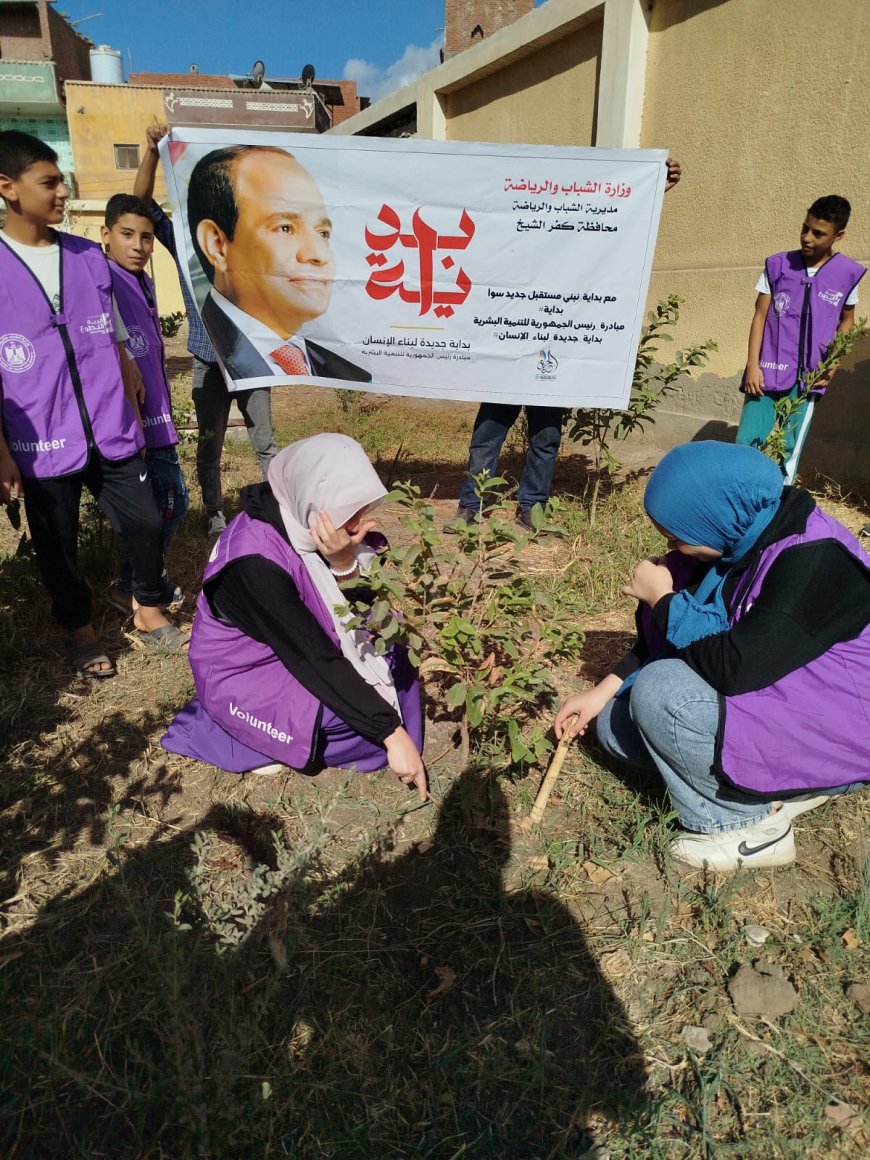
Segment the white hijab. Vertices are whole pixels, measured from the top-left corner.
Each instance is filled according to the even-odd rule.
[[[336,530],[363,509],[370,509],[381,502],[387,493],[361,445],[346,435],[325,432],[291,444],[273,458],[268,471],[268,482],[279,504],[289,541],[298,554],[333,620],[343,654],[366,681],[399,712],[398,700],[388,662],[376,654],[365,630],[350,628],[334,609],[347,603],[329,567],[316,549],[309,527],[321,512],[326,511]],[[363,542],[353,550],[361,573],[366,571],[376,553]]]

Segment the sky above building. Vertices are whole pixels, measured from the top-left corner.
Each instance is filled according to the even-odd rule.
[[[297,77],[308,62],[314,66],[318,79],[356,79],[359,93],[374,100],[405,85],[439,62],[439,50],[443,43],[444,0],[58,0],[56,7],[83,34],[98,44],[107,44],[122,52],[125,72],[188,72],[194,63],[203,74],[246,74],[258,58],[266,65],[266,77]]]

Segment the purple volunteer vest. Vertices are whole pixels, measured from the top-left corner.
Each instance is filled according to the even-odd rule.
[[[842,254],[835,254],[810,278],[799,250],[773,255],[766,260],[765,268],[771,291],[771,301],[764,327],[759,363],[764,378],[765,392],[789,391],[796,385],[802,373],[816,368],[835,334],[847,298],[866,272],[863,266]],[[815,388],[812,393],[817,396],[824,394],[824,388]]]
[[[107,460],[120,460],[136,454],[144,445],[141,428],[124,393],[115,340],[110,273],[107,260],[97,244],[68,234],[59,233],[61,309],[55,314],[42,287],[26,265],[0,238],[0,391],[2,395],[2,418],[7,442],[22,475],[40,478],[62,476],[83,469],[94,448]]]
[[[756,793],[767,794],[822,789],[870,779],[870,625],[856,639],[837,643],[815,660],[763,689],[724,698],[716,765],[733,785]],[[782,552],[793,546],[827,538],[835,540],[870,569],[870,558],[848,530],[817,507],[810,513],[804,533],[775,542],[762,553],[757,567],[736,592],[730,614],[733,625],[747,612],[762,589],[768,571]]]
[[[207,713],[229,734],[254,750],[297,769],[304,768],[313,755],[322,704],[293,677],[271,649],[214,616],[202,591],[198,598],[189,655],[198,697]],[[250,555],[261,555],[290,575],[306,607],[336,646],[339,642],[331,617],[298,554],[274,528],[243,513],[234,518],[216,542],[203,576],[204,585],[237,559]]]
[[[140,278],[110,260],[110,267],[114,292],[119,311],[127,329],[126,349],[136,362],[145,386],[145,401],[140,406],[146,448],[158,448],[176,445],[179,440],[172,418],[171,394],[165,367],[165,352],[153,284],[144,271]]]

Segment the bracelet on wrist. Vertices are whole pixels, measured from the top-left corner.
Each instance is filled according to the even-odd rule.
[[[347,579],[357,572],[359,567],[358,562],[354,561],[353,565],[348,570],[337,570],[330,566],[330,570],[334,578],[338,580]]]

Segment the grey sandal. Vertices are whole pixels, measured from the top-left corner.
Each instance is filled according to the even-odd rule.
[[[184,633],[175,624],[169,624],[150,631],[134,629],[126,634],[133,646],[141,650],[156,649],[168,651],[181,651],[190,642],[190,633]]]
[[[97,680],[109,679],[116,676],[116,669],[104,651],[102,646],[96,641],[72,647],[71,657],[77,676]],[[107,663],[110,667],[106,669],[93,669],[93,665]]]

